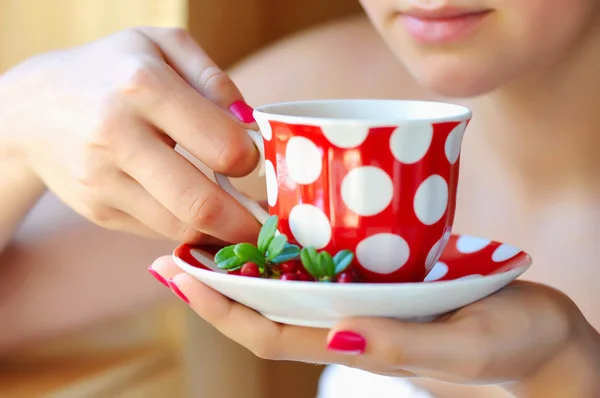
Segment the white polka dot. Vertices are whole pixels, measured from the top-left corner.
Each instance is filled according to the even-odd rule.
[[[433,245],[430,250],[426,258],[425,263],[425,267],[427,272],[428,272],[432,269],[433,265],[437,262],[441,254],[440,246],[444,243],[444,237],[443,237]]]
[[[292,208],[289,217],[289,224],[291,232],[298,243],[302,246],[311,246],[318,250],[327,246],[331,240],[332,232],[330,223],[327,217],[318,207],[308,204],[298,204]]]
[[[393,155],[398,161],[407,164],[411,164],[416,162],[423,158],[429,149],[433,136],[433,127],[430,123],[422,122],[415,122],[402,125],[395,129],[390,138],[390,148]]]
[[[401,237],[397,235],[389,233],[379,233],[363,239],[357,246],[356,251],[356,258],[365,269],[381,274],[388,274],[398,270],[408,261],[410,254],[410,249],[408,243]]]
[[[502,244],[496,248],[492,255],[492,260],[495,262],[501,262],[509,259],[517,255],[521,250],[517,248],[507,244]]]
[[[483,275],[479,274],[470,274],[472,275],[468,275],[458,278],[454,279],[456,280],[465,280],[478,279],[483,277]]]
[[[442,262],[437,262],[431,270],[427,275],[423,281],[428,282],[438,280],[442,278],[446,275],[448,271],[448,267],[446,263]]]
[[[464,134],[466,127],[466,122],[462,122],[453,129],[448,136],[445,143],[445,153],[447,158],[451,164],[454,164],[457,160],[459,156],[462,142]]]
[[[416,192],[414,199],[414,210],[417,217],[423,224],[428,225],[434,224],[442,218],[446,211],[448,203],[448,186],[444,178],[439,175],[432,175],[422,182]]]
[[[323,133],[328,140],[334,145],[341,148],[354,148],[362,144],[366,139],[369,133],[368,127],[358,126],[330,125],[332,126],[325,126],[321,127]]]
[[[257,123],[259,127],[261,133],[265,140],[270,141],[272,137],[272,128],[270,122],[267,120],[256,119]]]
[[[265,163],[266,183],[267,193],[267,201],[270,206],[275,206],[277,202],[278,196],[278,185],[276,172],[272,163],[270,160],[266,160]]]
[[[285,160],[289,174],[294,181],[299,184],[308,184],[312,183],[318,179],[322,170],[322,159],[321,152],[317,146],[310,140],[304,137],[298,136],[294,136],[287,142]]]
[[[467,254],[476,252],[488,246],[492,242],[487,239],[463,235],[458,238],[456,242],[456,247],[459,252]]]
[[[379,213],[389,206],[393,198],[394,192],[394,188],[392,180],[387,173],[378,167],[370,166],[364,166],[352,170],[346,175],[341,184],[341,193],[342,199],[347,207],[352,211],[362,216],[371,216]]]

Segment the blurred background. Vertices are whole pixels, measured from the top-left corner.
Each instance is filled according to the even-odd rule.
[[[257,359],[243,349],[228,341],[196,317],[173,296],[149,305],[140,305],[138,310],[97,324],[78,327],[0,357],[0,397],[144,397],[269,398],[273,397],[300,398],[314,397],[321,367],[283,362],[268,362]],[[0,0],[0,72],[37,53],[81,44],[128,27],[142,25],[187,27],[198,41],[222,68],[229,68],[253,52],[287,35],[333,19],[361,12],[357,0],[31,0]],[[121,261],[139,262],[139,277],[145,279],[149,288],[162,289],[158,283],[151,281],[146,269],[154,257],[170,252],[174,245],[168,244],[147,251],[148,242],[131,243],[124,237],[98,230],[67,210],[54,197],[47,195],[36,208],[16,237],[15,244],[1,255],[2,262],[21,261],[41,262],[50,255],[58,253],[74,266],[85,267],[85,261],[109,261],[114,270]],[[103,259],[95,259],[74,253],[64,256],[70,235],[82,251],[103,248]],[[264,186],[250,186],[240,179],[238,186],[256,198],[264,195]],[[49,221],[61,220],[55,228]],[[63,228],[59,237],[56,228]]]

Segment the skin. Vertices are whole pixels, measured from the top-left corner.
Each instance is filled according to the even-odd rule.
[[[593,126],[589,118],[575,116],[594,113],[585,107],[594,103],[598,89],[591,66],[586,72],[585,63],[574,61],[570,68],[560,70],[564,79],[545,80],[534,89],[526,85],[468,102],[480,118],[470,126],[462,160],[461,191],[457,219],[463,221],[455,226],[455,230],[505,240],[527,249],[541,266],[534,266],[527,276],[529,280],[546,280],[559,287],[573,299],[597,328],[598,322],[593,304],[597,299],[590,284],[597,278],[593,237],[597,210],[593,204],[597,196],[597,184],[593,180],[597,170],[595,159],[590,152]],[[343,33],[354,33],[357,40],[372,56],[372,60],[363,60],[351,74],[339,78],[341,82],[354,81],[359,89],[350,94],[352,88],[349,84],[331,85],[326,92],[303,88],[299,95],[339,96],[346,93],[350,96],[394,96],[396,92],[403,92],[408,97],[432,97],[427,92],[417,90],[416,85],[400,66],[392,70],[392,58],[384,51],[379,52],[379,42],[366,40],[359,32],[365,28],[355,23]],[[581,362],[595,366],[596,340],[594,330],[589,332],[567,333],[554,352],[553,362],[558,365],[531,373],[576,380],[561,367],[579,369]],[[261,65],[261,59],[271,60],[291,52],[295,45],[299,52],[306,51],[311,40],[323,42],[341,32],[341,26],[318,32],[295,42],[286,43],[286,48],[274,49],[255,59],[255,65]],[[240,68],[234,78],[251,103],[259,105],[262,94],[249,88],[261,80],[260,74],[246,75]],[[569,330],[588,330],[586,320],[568,304],[566,312],[557,310],[547,319],[568,319],[562,324]],[[374,87],[361,78],[365,69],[389,66],[388,78],[381,87]],[[545,297],[544,303],[562,302],[563,296],[552,290],[548,291],[537,287],[527,287],[535,298]],[[327,335],[318,340],[309,340],[306,349],[316,355],[324,355]],[[198,292],[206,292],[200,284],[189,286],[177,276],[178,286],[191,298]],[[522,377],[519,388],[543,391],[534,377]],[[324,78],[328,76],[316,72],[328,62],[326,49],[320,48],[323,64],[314,63],[314,78]],[[523,126],[534,125],[545,120],[544,135]],[[592,59],[598,52],[591,51],[569,59]],[[519,220],[518,227],[500,224],[507,219]],[[155,265],[168,277],[169,262],[162,265]],[[202,315],[205,309],[192,298],[194,308]],[[562,96],[550,96],[545,90],[559,90]],[[577,264],[569,273],[565,275],[565,264]],[[262,63],[261,71],[268,76],[268,64]],[[288,73],[298,76],[293,67],[289,65]],[[430,89],[434,89],[416,76],[416,80]],[[342,55],[333,48],[329,48],[329,54]],[[551,240],[560,235],[560,246]],[[246,70],[252,70],[253,64],[248,62]],[[352,54],[346,54],[344,59],[352,60]],[[511,119],[503,118],[502,114],[511,114]],[[259,323],[267,330],[273,326]],[[497,63],[491,62],[488,67],[498,67]],[[544,143],[544,151],[539,151],[540,143]],[[401,91],[405,86],[415,91]],[[283,90],[272,95],[286,95]],[[566,108],[564,98],[571,99]],[[578,396],[570,392],[561,396]],[[130,278],[131,287],[138,285]],[[287,356],[284,351],[275,357]],[[283,65],[278,64],[277,69],[280,73]],[[234,325],[237,319],[229,319]],[[24,191],[35,191],[26,187]]]

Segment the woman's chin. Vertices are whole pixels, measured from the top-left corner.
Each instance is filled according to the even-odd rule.
[[[475,77],[457,77],[453,78],[449,77],[443,77],[425,76],[421,78],[418,76],[414,76],[420,84],[431,92],[445,98],[471,98],[483,95],[495,90],[498,86],[492,82],[483,79],[479,80]]]
[[[505,84],[506,77],[505,73],[490,73],[490,68],[471,68],[466,65],[453,65],[450,63],[445,63],[434,66],[422,64],[417,66],[407,65],[408,69],[416,81],[423,87],[429,91],[439,96],[447,98],[468,98],[477,97],[494,91]]]

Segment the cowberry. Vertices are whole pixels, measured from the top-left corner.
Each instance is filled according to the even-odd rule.
[[[296,274],[290,273],[285,273],[281,276],[281,280],[293,281],[298,280],[298,276]]]
[[[314,281],[314,279],[311,275],[307,274],[309,273],[297,272],[296,276],[299,281]]]
[[[247,262],[241,267],[240,272],[241,275],[249,277],[260,277],[261,275],[258,265],[252,262]]]
[[[287,262],[280,264],[280,268],[281,272],[285,274],[288,273],[292,274],[295,273],[298,268],[298,263],[292,260]]]
[[[354,276],[351,271],[344,271],[337,276],[337,282],[340,283],[350,283],[354,282],[355,279]]]

